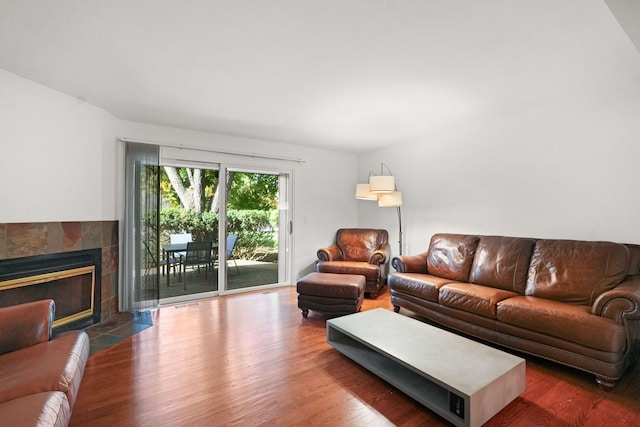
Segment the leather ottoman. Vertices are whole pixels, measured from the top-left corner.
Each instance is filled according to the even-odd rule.
[[[309,310],[331,314],[348,314],[360,311],[364,298],[365,284],[366,278],[361,275],[342,274],[313,272],[297,280],[298,306],[302,311],[302,315],[306,318]]]

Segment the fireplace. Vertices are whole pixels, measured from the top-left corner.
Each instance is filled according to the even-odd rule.
[[[101,249],[89,249],[77,251],[0,260],[0,307],[9,306],[44,299],[51,299],[55,301],[56,310],[53,327],[55,334],[65,330],[83,328],[100,322],[101,316]]]

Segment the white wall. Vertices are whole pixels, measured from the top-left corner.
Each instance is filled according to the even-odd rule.
[[[126,137],[158,143],[278,156],[301,158],[304,162],[294,163],[294,272],[299,276],[313,267],[317,249],[331,243],[337,227],[356,226],[356,202],[353,196],[357,159],[355,155],[272,142],[121,121],[97,107],[0,69],[0,223],[64,221],[124,220],[124,144],[116,138]]]
[[[378,171],[383,160],[396,176],[399,189],[403,192],[403,226],[405,233],[405,255],[426,251],[430,237],[437,232],[450,232],[593,240],[607,240],[640,244],[640,166],[640,81],[636,79],[599,92],[593,91],[580,97],[554,99],[548,104],[534,106],[500,116],[440,131],[420,140],[360,156],[358,177],[365,182],[368,171]],[[397,241],[397,220],[393,211],[376,207],[375,202],[358,201],[359,225],[388,228],[392,242]]]
[[[116,216],[112,196],[115,190],[115,183],[107,169],[113,162],[113,156],[106,152],[105,129],[112,127],[115,119],[104,111],[92,105],[4,71],[0,69],[0,183],[0,223],[22,222],[114,220]]]
[[[341,153],[270,141],[201,132],[130,122],[121,121],[117,131],[118,137],[155,143],[170,146],[180,146],[241,153],[251,153],[270,156],[301,159],[303,162],[290,162],[294,177],[294,274],[299,277],[314,269],[317,249],[332,244],[336,229],[340,227],[352,227],[357,225],[357,216],[356,201],[353,196],[356,173],[357,157],[352,154]],[[118,196],[118,200],[122,200],[124,196]]]
[[[438,231],[599,240],[640,243],[639,167],[640,149],[640,80],[624,81],[604,91],[591,91],[580,97],[555,98],[549,104],[539,105],[434,133],[424,139],[360,156],[260,140],[234,137],[119,121],[99,108],[4,71],[0,70],[0,206],[0,222],[88,221],[122,219],[123,149],[115,137],[128,137],[163,143],[302,158],[305,162],[295,165],[295,270],[298,275],[312,268],[317,248],[331,243],[336,228],[356,226],[388,228],[397,254],[397,217],[394,209],[378,209],[374,202],[356,201],[353,196],[356,178],[365,182],[369,170],[378,171],[382,160],[391,168],[404,195],[403,218],[406,254],[425,250],[430,236]]]

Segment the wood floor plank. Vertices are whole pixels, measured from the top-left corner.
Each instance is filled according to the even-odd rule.
[[[163,307],[153,313],[153,326],[106,349],[92,355],[89,359],[71,420],[71,426],[248,426],[261,425],[420,426],[448,426],[444,420],[330,347],[326,342],[326,315],[310,312],[309,319],[303,319],[298,309],[295,288],[290,287],[275,290],[225,296],[174,307]],[[563,426],[640,425],[640,404],[637,399],[640,368],[635,365],[613,392],[600,391],[591,376],[553,363],[525,356],[527,360],[526,391],[488,422],[486,426]],[[365,299],[364,310],[380,307],[391,309],[388,291],[373,300]]]

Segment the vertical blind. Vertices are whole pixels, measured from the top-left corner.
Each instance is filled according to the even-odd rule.
[[[123,251],[123,282],[121,293],[122,311],[139,311],[157,307],[159,303],[159,278],[160,268],[159,245],[159,213],[160,207],[159,146],[126,141],[125,148],[126,175],[125,180],[125,225]]]

